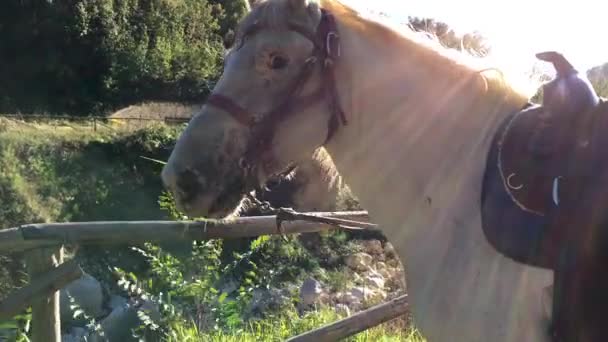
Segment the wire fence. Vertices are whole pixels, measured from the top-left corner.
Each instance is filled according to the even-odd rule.
[[[27,124],[43,124],[59,128],[61,127],[75,129],[90,129],[94,131],[103,130],[130,130],[142,128],[157,123],[162,123],[168,125],[180,125],[189,122],[192,117],[161,117],[157,118],[135,117],[128,117],[84,116],[86,117],[59,115],[32,115],[10,114],[0,114],[0,119],[4,118],[10,120],[15,123]]]

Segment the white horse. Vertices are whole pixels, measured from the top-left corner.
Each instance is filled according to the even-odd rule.
[[[394,246],[404,264],[415,325],[429,341],[548,341],[548,319],[542,305],[543,289],[552,283],[552,272],[517,263],[497,253],[484,237],[480,217],[480,197],[486,160],[492,137],[506,116],[523,108],[528,99],[496,73],[481,71],[468,56],[422,41],[412,32],[399,32],[384,24],[363,18],[351,9],[333,0],[269,0],[256,3],[240,25],[235,46],[226,56],[224,72],[206,106],[192,120],[180,138],[162,174],[166,186],[173,191],[179,208],[193,216],[223,216],[229,210],[219,203],[232,202],[235,206],[241,195],[291,163],[306,159],[318,146],[324,145],[342,177]]]

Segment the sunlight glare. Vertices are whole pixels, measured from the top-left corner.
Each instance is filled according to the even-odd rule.
[[[605,30],[605,6],[600,2],[589,0],[568,1],[530,0],[495,1],[469,0],[452,1],[447,0],[403,1],[399,0],[341,0],[360,11],[381,12],[404,24],[409,16],[414,16],[432,18],[445,22],[458,32],[480,31],[489,41],[496,57],[507,59],[508,63],[522,70],[530,70],[538,65],[535,53],[547,50],[556,50],[565,54],[580,71],[585,71],[594,66],[608,62],[608,45],[599,39]]]

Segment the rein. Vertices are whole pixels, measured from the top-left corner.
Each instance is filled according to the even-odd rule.
[[[261,212],[262,211],[264,215],[274,215],[276,218],[276,224],[277,230],[285,240],[287,239],[282,225],[283,222],[303,221],[321,223],[330,225],[340,229],[349,230],[379,230],[379,226],[377,224],[360,221],[318,216],[309,214],[300,213],[291,208],[274,208],[269,202],[260,200],[251,192],[246,195],[249,200],[256,204]]]

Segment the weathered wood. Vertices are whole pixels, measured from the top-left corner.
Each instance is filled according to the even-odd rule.
[[[48,295],[32,300],[31,341],[36,342],[61,342],[61,337],[60,310],[59,291],[54,291]],[[43,276],[49,270],[55,267],[62,262],[63,256],[63,247],[57,248],[40,248],[35,250],[29,251],[26,257],[26,261],[31,284],[37,282],[39,277]]]
[[[254,237],[263,235],[280,234],[276,228],[276,216],[259,216],[257,217],[243,217],[230,220],[178,221],[146,221],[82,222],[35,224],[24,225],[19,227],[0,230],[0,253],[13,252],[48,246],[67,244],[118,244],[127,243],[136,244],[146,242],[160,242],[190,240],[227,239],[231,238]],[[295,221],[282,223],[285,234],[316,232],[332,228],[331,226],[310,222]],[[355,211],[353,212],[331,212],[309,213],[311,215],[368,221],[369,217],[366,211]]]
[[[368,329],[403,315],[407,313],[408,306],[407,295],[403,295],[386,303],[378,305],[333,323],[329,324],[317,329],[298,335],[287,340],[287,342],[306,342],[310,341],[314,342],[335,341],[351,336]]]
[[[80,267],[74,260],[70,260],[52,269],[32,280],[30,284],[9,294],[5,299],[0,302],[0,321],[13,317],[28,306],[35,300],[43,297],[47,297],[83,275],[83,271]]]

